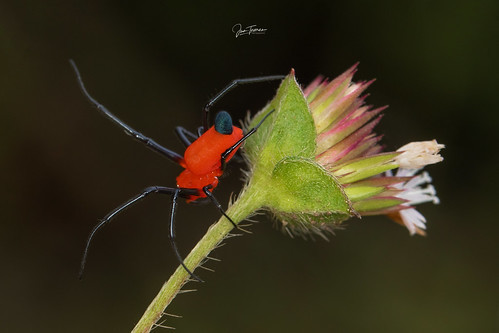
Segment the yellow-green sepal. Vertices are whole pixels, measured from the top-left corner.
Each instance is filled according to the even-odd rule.
[[[343,189],[332,174],[312,160],[296,156],[283,158],[275,167],[267,185],[267,197],[266,206],[292,233],[303,233],[307,231],[317,231],[332,230],[343,221],[355,214],[350,202]]]

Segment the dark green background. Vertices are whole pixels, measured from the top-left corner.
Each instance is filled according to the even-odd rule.
[[[165,0],[127,2],[111,1],[4,1],[0,2],[0,88],[1,132],[0,327],[1,332],[128,332],[177,264],[168,244],[166,224],[169,208],[168,197],[155,197],[129,210],[95,238],[84,281],[76,279],[82,249],[90,228],[110,210],[148,185],[173,186],[180,169],[134,142],[88,105],[78,88],[67,59],[74,58],[91,93],[125,121],[174,150],[183,150],[172,132],[177,123],[192,129],[199,125],[202,104],[233,78],[286,73],[293,67],[300,83],[307,84],[318,74],[334,77],[357,61],[361,61],[356,80],[378,79],[369,89],[368,104],[391,105],[377,129],[389,150],[411,141],[434,139],[446,144],[443,163],[429,167],[441,200],[440,206],[424,205],[420,209],[428,220],[428,237],[410,237],[405,229],[382,217],[350,221],[330,242],[293,240],[275,230],[266,216],[250,228],[254,234],[234,239],[212,254],[223,262],[208,265],[217,272],[197,271],[208,283],[188,286],[200,291],[178,297],[167,311],[184,317],[167,321],[180,332],[499,332],[498,225],[497,211],[498,165],[497,104],[499,3],[495,1],[331,2],[304,1],[293,4],[254,1],[174,5]],[[183,206],[177,214],[179,246],[185,254],[219,215],[212,206]],[[216,106],[230,111],[237,120],[248,110],[258,110],[274,95],[276,83],[240,88]],[[242,186],[236,162],[216,192],[223,203]],[[230,27],[237,23],[268,28],[267,35],[234,37]]]

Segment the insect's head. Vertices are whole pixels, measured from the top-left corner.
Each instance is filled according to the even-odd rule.
[[[225,111],[221,111],[219,112],[218,112],[215,118],[215,129],[218,133],[226,135],[228,135],[232,134],[233,128],[232,118],[231,117],[229,113]]]

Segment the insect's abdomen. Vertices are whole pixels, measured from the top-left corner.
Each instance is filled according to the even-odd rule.
[[[199,195],[194,195],[189,197],[187,201],[192,201],[206,196],[202,189],[206,186],[211,185],[210,192],[218,185],[218,178],[223,172],[219,169],[213,171],[203,175],[199,175],[193,174],[190,170],[186,169],[176,178],[177,186],[181,188],[192,188],[199,189]]]
[[[243,133],[240,128],[233,126],[233,133],[226,135],[218,133],[213,126],[187,148],[184,155],[184,161],[187,169],[194,174],[203,175],[210,173],[221,168],[221,154],[223,153],[243,137]],[[226,161],[230,160],[237,150],[236,148],[228,157]]]

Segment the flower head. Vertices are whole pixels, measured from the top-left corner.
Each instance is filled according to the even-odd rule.
[[[380,142],[382,136],[375,133],[374,129],[381,119],[384,107],[375,108],[365,104],[365,90],[373,81],[354,82],[353,77],[357,68],[356,64],[332,81],[319,77],[302,91],[295,81],[294,71],[284,80],[274,100],[250,122],[255,123],[267,110],[276,109],[275,114],[262,130],[247,142],[246,149],[250,166],[250,181],[263,179],[269,192],[265,194],[265,207],[274,214],[288,233],[306,235],[311,233],[324,236],[324,232],[331,232],[340,226],[341,222],[353,216],[374,215],[384,214],[406,227],[411,234],[424,234],[426,220],[413,206],[426,202],[439,203],[427,172],[417,173],[426,165],[444,160],[438,153],[444,146],[434,141],[412,142],[394,151],[385,152]],[[398,169],[395,175],[391,174],[393,169]]]

